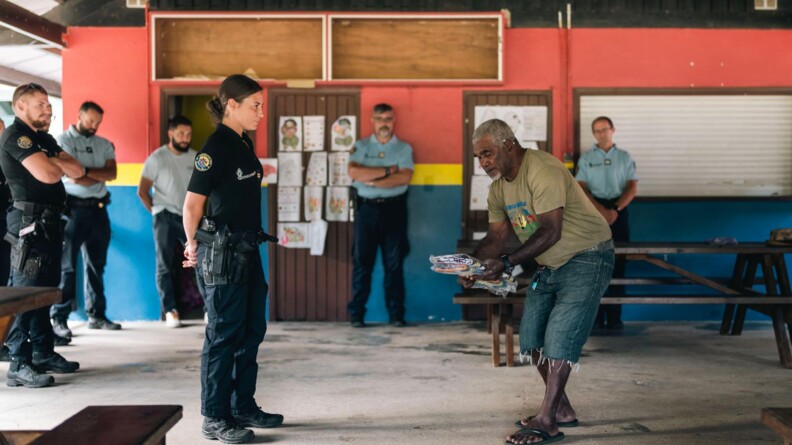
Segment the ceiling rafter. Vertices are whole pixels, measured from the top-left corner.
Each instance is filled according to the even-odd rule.
[[[51,45],[56,48],[61,49],[66,47],[66,42],[63,37],[67,30],[64,26],[46,19],[20,6],[14,4],[6,0],[0,0],[0,25],[17,32],[37,40]]]

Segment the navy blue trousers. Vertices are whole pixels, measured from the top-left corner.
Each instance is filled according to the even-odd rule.
[[[406,194],[400,197],[379,203],[370,200],[358,199],[354,224],[354,235],[352,251],[353,265],[352,299],[348,304],[348,310],[351,321],[363,321],[366,311],[366,304],[370,295],[372,270],[375,265],[377,250],[381,249],[382,260],[384,268],[384,290],[386,305],[391,321],[404,319],[405,289],[403,271],[403,262],[409,251],[409,245],[407,237],[407,217]]]
[[[46,354],[51,353],[54,349],[54,340],[52,327],[49,318],[50,306],[40,308],[25,312],[16,316],[10,330],[6,343],[13,361],[30,362],[33,350]],[[57,287],[60,279],[61,258],[62,250],[62,232],[60,222],[56,220],[54,224],[45,225],[46,236],[37,236],[31,244],[31,255],[42,254],[45,259],[42,271],[37,278],[33,279],[16,270],[11,270],[11,285],[18,287]],[[9,232],[16,235],[23,226],[23,211],[14,208],[10,210],[7,216],[7,226]]]
[[[208,321],[201,359],[201,414],[207,417],[227,417],[233,414],[245,414],[255,411],[258,406],[254,398],[256,386],[258,367],[256,360],[259,346],[263,339],[267,329],[266,312],[266,301],[268,286],[265,279],[260,255],[257,250],[248,261],[249,272],[246,282],[238,284],[214,285],[206,286],[206,305]],[[198,260],[199,266],[205,253],[205,247],[199,243]]]
[[[78,254],[82,254],[85,282],[84,286],[85,308],[86,313],[89,317],[100,318],[105,317],[106,305],[106,298],[103,277],[111,234],[109,218],[105,207],[76,207],[72,207],[65,226],[61,272],[60,287],[62,291],[63,299],[61,303],[53,305],[49,315],[55,319],[66,320],[72,310],[76,309],[77,282],[76,277]]]

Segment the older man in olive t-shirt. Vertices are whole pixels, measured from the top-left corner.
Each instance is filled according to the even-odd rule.
[[[522,149],[507,123],[494,119],[480,125],[473,134],[474,153],[482,167],[493,180],[488,198],[489,218],[488,233],[474,252],[474,256],[483,260],[487,272],[480,277],[460,278],[460,284],[469,288],[475,279],[497,279],[503,272],[510,274],[514,265],[533,259],[540,265],[526,296],[520,331],[520,356],[537,367],[548,389],[538,414],[516,422],[522,429],[506,438],[509,443],[523,443],[555,441],[564,436],[559,427],[577,425],[577,417],[564,391],[571,370],[577,367],[581,352],[591,330],[600,300],[611,278],[614,260],[614,249],[609,226],[562,163],[548,153]],[[510,224],[523,245],[514,252],[504,254],[504,250]]]

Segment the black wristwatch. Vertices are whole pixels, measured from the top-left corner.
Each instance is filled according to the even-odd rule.
[[[500,257],[502,261],[504,266],[504,271],[502,271],[510,276],[515,266],[512,264],[508,257],[508,255],[503,255]]]

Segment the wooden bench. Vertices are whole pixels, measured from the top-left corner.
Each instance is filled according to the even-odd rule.
[[[523,304],[525,296],[525,289],[518,289],[517,293],[510,294],[506,297],[500,297],[484,292],[469,292],[456,294],[453,299],[453,303],[462,305],[471,304],[487,305],[488,318],[488,331],[491,335],[492,353],[492,362],[494,367],[501,366],[500,351],[500,334],[504,335],[505,344],[506,366],[514,366],[514,315],[513,306]],[[600,300],[602,304],[742,304],[750,306],[759,305],[792,304],[787,297],[777,297],[761,296],[745,294],[725,297],[716,295],[649,295],[614,297],[604,297]]]
[[[13,320],[14,315],[45,306],[60,302],[62,298],[59,288],[41,287],[0,287],[0,346],[4,343]]]
[[[166,445],[165,435],[182,417],[182,405],[129,405],[125,406],[88,406],[50,431],[0,431],[0,445],[68,445],[91,444],[134,445]]]
[[[719,293],[711,295],[679,294],[649,295],[636,294],[613,297],[603,297],[601,304],[715,304],[726,305],[720,331],[721,335],[741,335],[747,309],[755,310],[771,318],[780,362],[786,368],[792,368],[792,292],[784,256],[792,252],[792,246],[768,246],[762,243],[747,243],[734,246],[713,246],[702,243],[616,243],[616,255],[632,261],[641,261],[677,275],[674,277],[648,278],[613,278],[610,285],[699,285]],[[454,296],[454,303],[463,305],[486,304],[489,323],[489,331],[492,335],[492,356],[493,366],[500,366],[500,333],[506,334],[506,366],[514,366],[513,343],[513,304],[523,304],[527,283],[524,279],[519,281],[518,291],[502,299],[480,290],[467,290]],[[731,277],[725,285],[722,279],[707,278],[668,262],[665,256],[671,254],[737,254]],[[479,242],[467,240],[459,240],[456,251],[470,254]],[[766,291],[762,294],[752,288],[757,284],[764,285]],[[514,252],[520,245],[509,245],[506,250]]]
[[[763,423],[775,431],[784,441],[784,445],[792,445],[792,408],[763,408],[761,412],[761,419]]]

